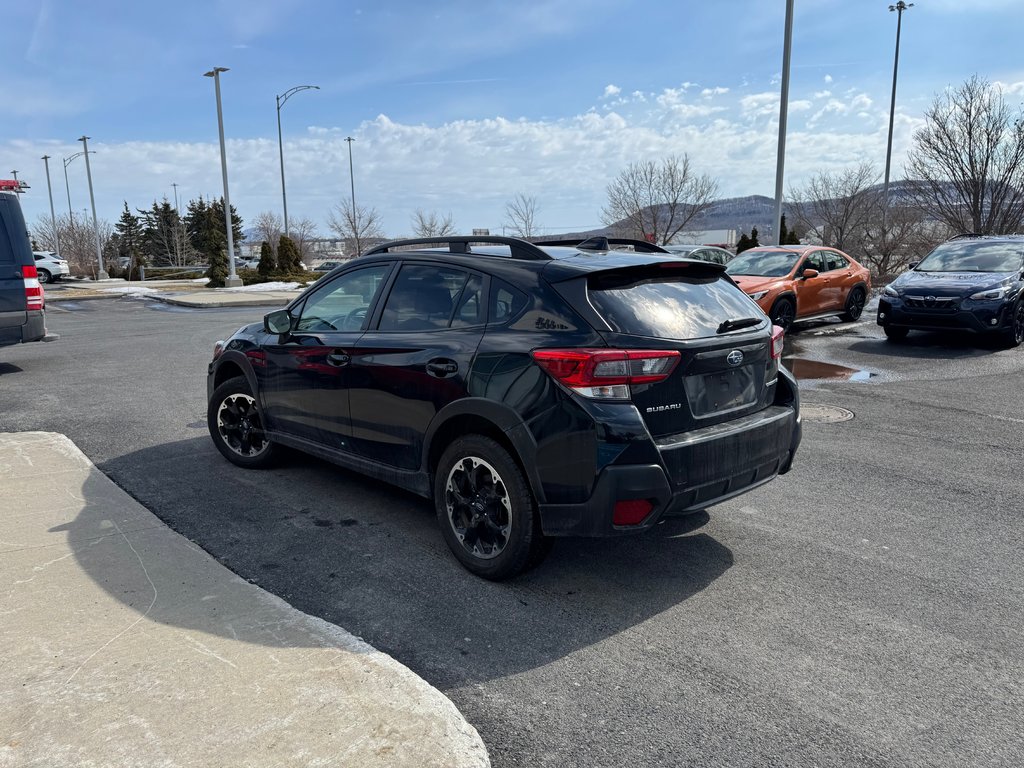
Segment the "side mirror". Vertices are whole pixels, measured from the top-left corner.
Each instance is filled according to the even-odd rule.
[[[806,268],[802,273],[802,278],[807,279],[816,277],[820,274],[816,269],[810,268]]]
[[[284,334],[292,331],[293,318],[288,310],[278,310],[267,314],[264,318],[264,326],[267,333]]]
[[[914,261],[915,262],[910,262],[908,265],[908,270],[912,270],[916,268],[920,262]]]

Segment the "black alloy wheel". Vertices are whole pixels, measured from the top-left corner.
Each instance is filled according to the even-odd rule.
[[[445,540],[455,556],[472,573],[490,580],[503,580],[514,576],[541,561],[548,548],[539,528],[534,500],[521,470],[506,450],[495,441],[480,435],[471,435],[455,440],[443,454],[436,471],[434,494],[436,511]]]
[[[788,331],[795,320],[796,310],[794,302],[788,298],[779,298],[772,307],[769,316],[774,324]]]
[[[265,435],[262,417],[245,377],[235,377],[217,387],[208,405],[208,428],[218,450],[231,462],[244,468],[258,468],[268,465],[276,455],[276,447]]]
[[[1024,340],[1024,300],[1020,300],[1011,311],[1012,315],[1010,326],[1004,333],[1003,340],[1005,346],[1011,348],[1019,346]]]
[[[845,310],[842,316],[842,320],[849,322],[856,322],[862,315],[866,300],[866,294],[863,288],[859,287],[855,287],[850,293],[847,300]]]

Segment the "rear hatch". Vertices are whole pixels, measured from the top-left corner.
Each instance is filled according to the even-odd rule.
[[[665,262],[594,272],[586,276],[588,301],[611,330],[600,331],[606,342],[613,349],[674,350],[680,358],[667,377],[653,382],[631,385],[632,398],[653,437],[664,437],[741,418],[766,408],[773,403],[782,331],[774,330],[768,317],[724,273],[719,265],[691,262]]]

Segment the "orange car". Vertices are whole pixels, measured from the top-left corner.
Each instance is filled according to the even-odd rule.
[[[870,290],[870,271],[847,254],[832,248],[809,245],[765,246],[745,250],[729,263],[726,269],[742,290],[758,303],[776,325],[787,328],[795,321],[838,315],[845,321],[856,321],[861,315]]]

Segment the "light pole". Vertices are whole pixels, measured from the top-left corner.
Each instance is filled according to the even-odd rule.
[[[226,285],[230,287],[242,286],[242,281],[236,276],[235,265],[233,235],[233,224],[229,193],[226,156],[219,76],[221,72],[229,71],[229,68],[215,67],[203,75],[214,78],[215,86],[221,159],[224,196],[224,212],[226,224],[228,268],[229,272]]]
[[[63,159],[64,172],[69,211],[69,223],[73,225],[73,212],[71,202],[70,193],[67,170],[69,164],[78,157],[83,155],[83,152],[77,152],[68,157]]]
[[[914,3],[905,3],[904,0],[900,0],[896,4],[887,6],[890,12],[897,11],[897,26],[891,98],[884,179],[884,194],[883,227],[889,204],[889,187],[893,130],[899,55],[902,13],[914,5]]]
[[[277,115],[277,122],[279,138],[279,150],[283,206],[285,235],[290,236],[288,219],[287,204],[285,186],[285,178],[283,154],[283,145],[281,123],[281,108],[286,102],[289,97],[298,92],[310,89],[319,89],[319,86],[307,85],[299,85],[288,90],[283,94],[275,96]]]
[[[54,241],[57,258],[60,258],[60,248],[58,230],[55,216],[55,212],[52,193],[52,189],[48,165],[49,155],[45,155],[40,159],[43,159],[45,167],[48,190],[49,200],[51,211],[51,220],[54,236]]]
[[[356,248],[356,257],[361,253],[359,235],[359,230],[356,205],[354,193],[354,178],[352,158],[352,142],[355,140],[351,137],[346,137],[345,141],[348,143],[348,148],[350,171],[350,180],[352,213],[352,225]]]
[[[792,44],[793,0],[787,0],[786,7],[783,63],[780,106],[779,133],[778,143],[775,200],[775,207],[773,231],[776,238],[781,231],[785,150],[787,125],[791,50]]]
[[[90,198],[98,263],[97,280],[105,280],[109,277],[104,268],[102,256],[102,248],[99,231],[91,175],[91,169],[88,156],[89,152],[87,145],[88,136],[83,135],[79,140],[83,142],[83,153],[85,157]]]

